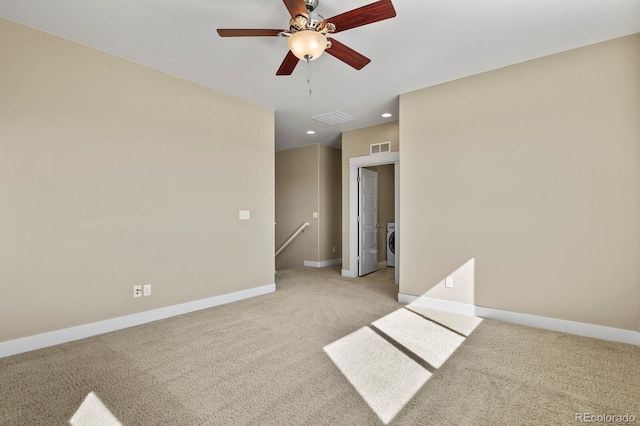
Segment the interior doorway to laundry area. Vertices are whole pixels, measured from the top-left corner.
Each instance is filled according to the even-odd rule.
[[[399,245],[399,165],[399,152],[388,152],[360,157],[354,157],[349,160],[350,180],[350,214],[349,251],[351,260],[349,270],[343,271],[343,275],[354,277],[363,276],[376,270],[380,267],[395,267],[394,279],[395,283],[399,284],[399,264],[400,260]],[[389,250],[389,240],[392,235],[393,250]]]

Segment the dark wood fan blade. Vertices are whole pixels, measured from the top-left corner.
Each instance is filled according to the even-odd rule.
[[[276,75],[291,75],[300,60],[290,51],[289,51],[277,72]]]
[[[272,29],[218,29],[217,32],[222,37],[245,37],[268,36],[279,36],[277,35],[284,30]]]
[[[396,13],[391,0],[381,0],[370,4],[330,18],[323,21],[323,26],[327,23],[333,23],[336,27],[335,33],[395,17]]]
[[[343,44],[331,38],[327,39],[331,41],[332,47],[325,49],[326,52],[356,69],[359,70],[368,64],[371,60]]]
[[[283,1],[289,12],[292,18],[294,18],[299,15],[308,16],[308,11],[305,5],[304,0],[283,0]]]

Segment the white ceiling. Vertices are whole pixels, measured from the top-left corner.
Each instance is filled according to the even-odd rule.
[[[339,146],[341,132],[398,119],[398,95],[404,93],[489,70],[622,36],[640,32],[640,0],[393,0],[398,17],[335,34],[336,39],[371,59],[371,63],[358,72],[327,53],[311,63],[312,96],[308,95],[306,63],[300,62],[291,76],[275,76],[276,71],[287,53],[287,39],[273,37],[219,38],[216,28],[261,28],[288,29],[289,14],[280,0],[0,0],[0,16],[62,37],[275,110],[277,151],[317,143]],[[327,18],[373,2],[369,0],[321,0],[316,12]],[[312,121],[311,117],[339,110],[358,119],[345,124],[330,126]],[[393,112],[393,118],[381,118],[383,112]],[[317,132],[312,136],[305,134],[310,128]]]

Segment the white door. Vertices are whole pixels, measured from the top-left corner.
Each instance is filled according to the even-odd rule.
[[[378,173],[364,168],[359,168],[358,183],[359,204],[358,217],[359,250],[358,269],[358,275],[361,276],[368,274],[377,270],[378,264],[378,249],[377,245],[378,239]]]

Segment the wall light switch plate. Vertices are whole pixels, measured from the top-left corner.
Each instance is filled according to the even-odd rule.
[[[150,296],[151,294],[151,284],[145,284],[143,288],[143,295],[146,296]]]
[[[314,217],[312,218],[318,218],[318,212],[313,212],[312,216]]]
[[[242,220],[249,220],[250,218],[250,211],[248,210],[240,210],[239,213],[239,219]]]

